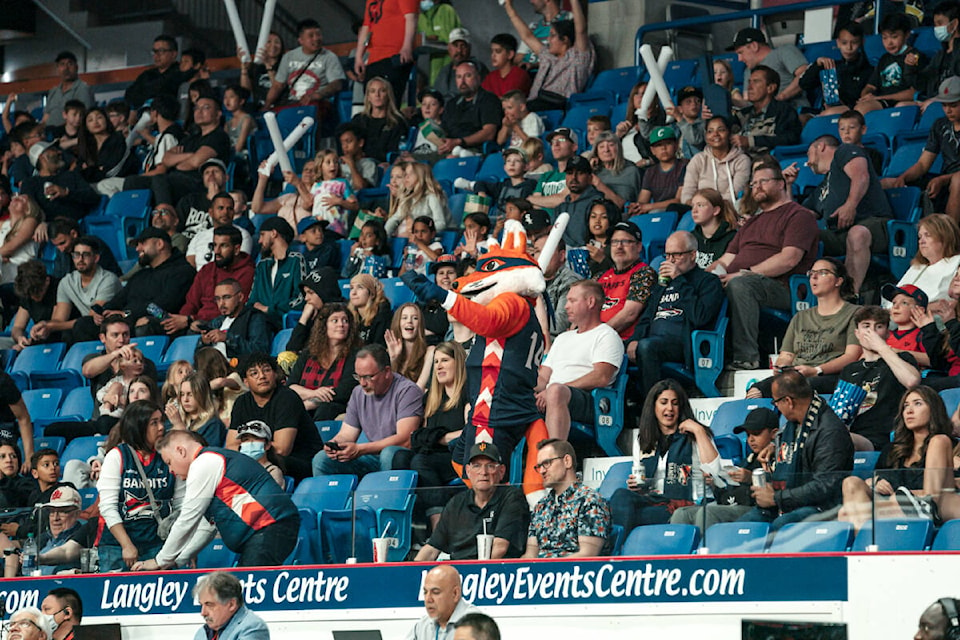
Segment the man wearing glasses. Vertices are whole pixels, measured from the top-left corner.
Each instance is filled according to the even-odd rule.
[[[218,308],[220,315],[206,325],[199,325],[195,328],[202,330],[200,341],[204,346],[212,346],[218,350],[229,360],[239,357],[247,353],[269,351],[270,347],[268,323],[264,313],[250,306],[245,306],[246,298],[241,283],[234,279],[228,278],[219,283],[214,290],[214,302]]]
[[[477,535],[486,533],[494,536],[490,559],[522,557],[525,549],[525,541],[530,518],[529,507],[523,493],[518,487],[501,484],[506,470],[498,449],[493,443],[476,443],[471,449],[466,471],[471,490],[459,492],[449,500],[438,518],[431,517],[435,522],[434,530],[430,538],[417,554],[416,561],[435,561],[441,552],[449,553],[452,560],[478,559]]]
[[[532,515],[524,558],[589,557],[598,556],[610,531],[611,515],[609,505],[598,493],[579,482],[576,475],[576,454],[571,444],[565,440],[549,439],[538,443],[536,471],[542,475],[544,487],[549,491],[537,504]]]
[[[622,340],[626,341],[632,336],[638,319],[648,303],[652,289],[657,279],[656,273],[640,259],[642,244],[642,233],[635,223],[627,221],[614,224],[610,242],[610,253],[614,266],[599,277],[598,282],[603,287],[606,298],[601,310],[601,320],[617,331]]]
[[[133,108],[132,114],[148,100],[160,94],[168,95],[177,98],[178,86],[193,75],[193,71],[182,72],[177,64],[178,47],[177,42],[173,37],[166,35],[160,35],[154,39],[151,51],[154,66],[142,72],[128,88],[125,92],[125,101]]]
[[[339,431],[313,459],[313,474],[317,476],[337,474],[350,474],[361,476],[371,472],[392,469],[393,458],[403,448],[409,449],[412,432],[419,427],[423,417],[423,394],[419,387],[410,380],[392,371],[389,355],[383,345],[371,344],[359,350],[356,355],[354,378],[360,383],[354,389],[348,402],[346,414]],[[361,432],[367,437],[368,442],[358,443]]]
[[[712,326],[716,320],[724,300],[723,286],[716,276],[706,272],[697,265],[698,241],[690,232],[676,231],[668,237],[665,246],[664,260],[660,266],[658,284],[653,287],[648,303],[627,346],[627,353],[631,361],[639,366],[640,379],[639,398],[645,398],[651,387],[661,378],[660,368],[663,363],[674,362],[692,364],[691,342],[689,338],[692,331]]]
[[[727,368],[733,370],[752,370],[758,368],[760,359],[758,340],[760,307],[787,310],[790,304],[789,279],[791,275],[806,273],[816,261],[819,239],[819,230],[813,213],[792,201],[779,165],[772,162],[760,164],[754,171],[750,186],[753,197],[760,209],[760,213],[751,217],[737,233],[722,256],[706,269],[719,275],[725,287],[730,306],[732,346],[732,361]]]
[[[7,640],[53,640],[53,627],[51,619],[43,615],[41,611],[33,607],[22,607],[12,616],[11,620],[3,625]]]

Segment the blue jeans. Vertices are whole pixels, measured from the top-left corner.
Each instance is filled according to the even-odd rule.
[[[397,446],[387,446],[378,455],[370,454],[361,456],[351,461],[345,462],[339,462],[328,457],[326,450],[322,450],[313,457],[312,467],[314,476],[345,474],[356,475],[360,477],[372,472],[387,470],[391,470],[394,456],[405,448]]]
[[[774,518],[772,510],[755,507],[736,520],[739,521],[757,521],[770,523],[770,532],[774,532],[786,525],[791,523],[800,522],[821,512],[815,507],[802,507]]]
[[[122,548],[117,545],[105,545],[101,544],[98,548],[99,568],[99,573],[105,573],[113,571],[127,571],[128,569],[122,557]],[[162,541],[158,542],[150,545],[136,545],[139,553],[138,560],[142,561],[154,559],[163,546]]]

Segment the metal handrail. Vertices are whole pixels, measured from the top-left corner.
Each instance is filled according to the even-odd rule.
[[[635,66],[642,66],[639,50],[643,42],[644,35],[651,32],[669,30],[698,25],[719,23],[746,19],[750,19],[753,26],[759,28],[760,24],[760,18],[764,16],[849,4],[860,1],[861,0],[809,0],[794,4],[739,11],[729,13],[687,18],[666,22],[653,23],[642,26],[637,30],[635,38]],[[881,2],[877,0],[874,19],[875,26],[879,27]]]

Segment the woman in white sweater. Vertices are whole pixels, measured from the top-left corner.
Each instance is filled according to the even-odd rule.
[[[394,213],[385,223],[386,232],[390,236],[409,238],[412,232],[413,222],[418,216],[428,216],[433,219],[438,233],[444,230],[448,226],[449,214],[445,193],[433,175],[429,165],[416,162],[406,163],[404,178],[404,192]]]
[[[750,157],[730,142],[730,123],[724,116],[714,116],[707,121],[705,132],[706,148],[691,159],[687,167],[683,186],[681,192],[681,203],[689,204],[697,190],[710,188],[719,191],[725,199],[732,203],[736,203],[750,178]]]
[[[960,226],[948,215],[936,213],[922,218],[918,224],[918,252],[911,262],[911,266],[896,286],[914,285],[926,293],[930,301],[947,298],[950,282],[960,266]],[[882,305],[887,308],[891,307],[891,302],[884,300]]]

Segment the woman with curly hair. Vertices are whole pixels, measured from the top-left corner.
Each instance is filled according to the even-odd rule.
[[[385,296],[382,283],[376,278],[367,274],[360,274],[353,277],[350,282],[349,303],[348,307],[357,321],[357,329],[361,346],[377,342],[386,347],[384,335],[391,323],[391,306]]]
[[[421,389],[426,390],[430,374],[434,347],[428,346],[426,342],[422,311],[418,305],[411,302],[403,305],[394,312],[390,330],[386,331],[384,337],[391,360],[391,368],[397,373],[415,382]]]
[[[352,392],[357,383],[353,376],[354,370],[354,355],[359,346],[357,320],[344,303],[328,303],[322,307],[317,319],[313,324],[306,349],[299,355],[288,376],[288,386],[303,400],[306,410],[314,412],[314,420],[332,420],[346,411],[346,406]]]

